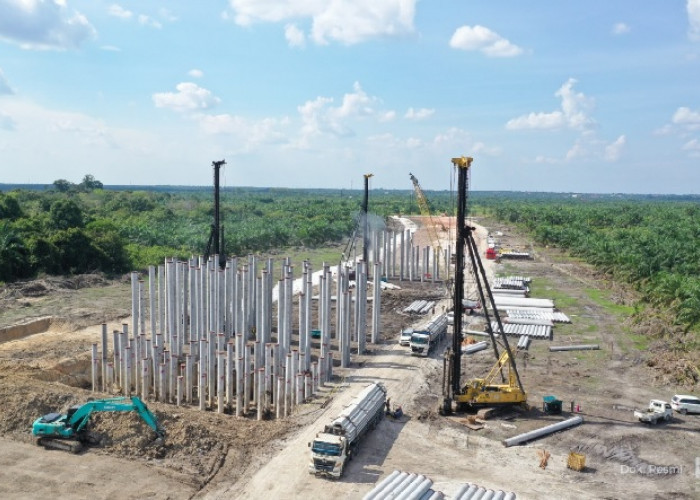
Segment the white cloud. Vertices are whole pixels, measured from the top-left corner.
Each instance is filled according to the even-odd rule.
[[[382,122],[388,122],[393,121],[396,117],[396,112],[392,110],[383,113],[379,115],[379,121]]]
[[[152,97],[155,107],[171,109],[178,112],[186,112],[199,111],[213,107],[219,103],[220,99],[212,94],[209,90],[203,88],[191,82],[183,82],[176,85],[177,92],[154,93]]]
[[[160,22],[145,14],[137,14],[117,4],[111,4],[108,9],[108,14],[111,16],[126,20],[136,19],[138,23],[144,26],[149,26],[158,29],[163,28]],[[177,20],[166,9],[162,9],[158,12],[163,18],[169,21]]]
[[[82,43],[95,37],[96,33],[94,28],[83,15],[76,11],[69,12],[64,0],[46,0],[42,1],[34,0],[0,0],[0,39],[15,43],[25,49],[70,49],[79,47]]]
[[[296,25],[292,24],[285,25],[285,37],[290,47],[304,47],[306,43],[306,37],[303,31],[299,29]]]
[[[2,69],[0,69],[0,95],[3,95],[14,94],[14,92],[10,86],[9,83],[3,73]]]
[[[202,78],[204,75],[203,71],[202,71],[198,69],[194,68],[195,69],[191,69],[188,73],[188,75],[194,78]]]
[[[560,162],[562,161],[557,158],[549,157],[541,155],[537,155],[534,160],[534,163],[543,164],[552,164],[550,165],[562,163]]]
[[[240,25],[246,26],[259,22],[282,22],[290,20],[308,19],[312,22],[308,37],[318,44],[326,44],[332,41],[336,41],[347,44],[354,44],[378,37],[399,36],[414,32],[413,22],[417,0],[384,0],[380,2],[373,0],[337,0],[330,2],[315,0],[228,0],[235,22]]]
[[[570,78],[556,91],[555,96],[561,98],[561,111],[545,112],[534,112],[509,120],[506,124],[506,128],[510,130],[527,129],[558,129],[567,127],[572,129],[583,130],[590,128],[596,122],[589,117],[587,112],[593,105],[593,100],[587,97],[582,93],[576,93],[573,89],[576,79]]]
[[[101,48],[99,49],[110,52],[120,52],[121,50],[120,48],[112,45],[103,45],[99,47]]]
[[[279,119],[273,118],[267,118],[256,121],[229,114],[221,114],[219,115],[200,115],[196,117],[202,130],[208,134],[219,134],[233,136],[239,145],[241,151],[249,151],[262,144],[279,144],[287,142],[287,134],[285,128],[289,126],[290,120],[286,118]]]
[[[415,109],[411,107],[407,111],[404,117],[410,120],[421,120],[426,118],[434,114],[435,110],[433,109],[429,109],[425,108]]]
[[[445,150],[467,151],[471,154],[474,153],[479,153],[490,156],[497,156],[501,153],[501,149],[497,147],[487,147],[482,141],[475,141],[469,132],[456,127],[451,127],[446,131],[435,135],[432,144],[441,153]]]
[[[631,30],[629,26],[625,23],[621,22],[619,22],[614,25],[612,29],[612,33],[615,35],[621,35],[629,33]]]
[[[673,131],[673,127],[669,124],[664,124],[664,125],[656,129],[652,132],[655,135],[662,136],[666,136],[670,135]]]
[[[571,161],[578,158],[582,158],[588,156],[588,151],[586,147],[581,138],[577,138],[574,144],[567,152],[565,156],[566,161]]]
[[[340,105],[336,107],[332,106],[334,99],[320,96],[313,100],[305,103],[297,108],[301,118],[302,124],[298,146],[304,148],[308,147],[311,139],[316,136],[327,134],[339,137],[346,137],[354,135],[354,131],[351,125],[355,120],[367,117],[376,116],[377,121],[386,120],[387,112],[376,111],[375,107],[379,102],[378,98],[366,94],[357,81],[353,87],[354,92],[345,94]]]
[[[162,28],[162,24],[158,21],[147,15],[141,14],[138,17],[138,21],[140,25],[152,27],[157,29],[161,29]]]
[[[523,115],[519,117],[509,120],[506,125],[506,128],[511,130],[526,129],[551,129],[562,128],[565,124],[565,119],[564,114],[560,111],[556,111],[549,113],[540,112],[538,113],[532,112],[527,115]]]
[[[687,107],[681,107],[677,109],[672,118],[672,122],[675,124],[686,125],[700,125],[700,111],[694,111]]]
[[[626,136],[621,134],[614,142],[610,144],[605,147],[604,156],[605,160],[613,162],[618,160],[626,143]]]
[[[472,26],[463,26],[457,29],[451,38],[449,44],[452,48],[470,51],[480,51],[488,56],[495,57],[512,57],[517,56],[523,53],[523,49],[512,43],[498,34],[485,27],[478,25]]]
[[[696,41],[700,41],[700,0],[687,0],[687,8],[689,24],[689,39]]]
[[[113,4],[109,6],[107,11],[110,16],[117,17],[123,19],[129,19],[133,17],[133,12],[132,12],[117,4]]]
[[[367,116],[373,114],[374,112],[372,105],[377,102],[377,98],[368,96],[362,89],[359,82],[355,82],[353,86],[354,92],[345,94],[343,97],[342,105],[335,111],[339,117],[360,116]]]
[[[683,144],[682,150],[687,151],[691,157],[700,157],[700,141],[697,139],[693,139]]]

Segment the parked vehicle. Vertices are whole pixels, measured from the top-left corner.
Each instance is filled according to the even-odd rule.
[[[639,421],[652,424],[657,424],[660,420],[669,421],[672,417],[673,411],[670,404],[667,402],[659,400],[651,400],[647,409],[645,410],[635,410],[634,415]]]
[[[309,445],[311,452],[311,460],[309,464],[309,473],[337,478],[342,476],[346,462],[352,458],[363,436],[377,424],[384,414],[386,402],[386,389],[381,383],[373,383],[368,386],[333,421],[325,426],[323,431],[318,433],[313,441]]]
[[[700,413],[700,398],[694,396],[688,395],[674,395],[671,400],[671,405],[672,409],[682,414],[691,413]]]
[[[431,350],[439,343],[446,333],[447,327],[447,314],[440,314],[427,321],[422,323],[415,327],[410,342],[411,352],[413,355],[428,356]]]
[[[413,328],[405,328],[401,330],[399,337],[399,344],[403,346],[409,346],[412,335],[414,331]]]
[[[32,434],[37,437],[37,445],[47,448],[54,448],[77,453],[83,450],[83,445],[91,442],[88,430],[91,414],[98,412],[136,412],[155,433],[158,442],[162,443],[165,437],[165,432],[155,416],[141,399],[136,396],[129,397],[119,397],[89,401],[85,404],[72,406],[66,414],[50,413],[35,420],[32,426]]]

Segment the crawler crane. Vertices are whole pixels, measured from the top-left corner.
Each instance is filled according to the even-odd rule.
[[[410,178],[413,184],[417,202],[422,215],[427,221],[426,225],[437,263],[438,268],[440,268],[440,263],[444,258],[442,248],[439,237],[436,230],[435,223],[430,212],[427,200],[417,178],[413,174],[409,173]]]
[[[458,170],[458,189],[457,226],[454,295],[454,311],[461,311],[464,294],[464,275],[465,261],[464,248],[467,248],[469,261],[472,268],[496,359],[496,363],[486,378],[475,378],[461,385],[461,374],[462,314],[455,314],[454,318],[452,347],[445,352],[443,363],[443,401],[439,413],[446,414],[452,413],[453,401],[459,410],[468,407],[520,404],[526,403],[527,396],[518,373],[514,357],[503,329],[501,321],[473,235],[474,228],[466,225],[467,174],[473,159],[462,157],[452,159],[452,163]],[[489,309],[495,317],[503,350],[502,354],[492,328]],[[499,373],[502,383],[498,385],[495,380]],[[508,373],[504,375],[504,367]]]

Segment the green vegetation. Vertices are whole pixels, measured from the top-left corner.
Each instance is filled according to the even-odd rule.
[[[596,199],[591,197],[543,198],[534,196],[528,200],[486,198],[481,200],[482,209],[499,220],[514,224],[528,232],[538,244],[562,247],[572,256],[583,259],[617,279],[628,283],[641,293],[643,304],[659,310],[668,310],[673,316],[677,325],[694,332],[700,325],[700,202],[683,199],[662,199],[642,197]],[[595,300],[606,300],[596,292],[590,295]],[[618,312],[628,314],[631,308],[620,308]]]
[[[213,220],[213,196],[211,188],[157,188],[138,190],[109,190],[92,176],[87,175],[78,186],[62,179],[54,182],[51,189],[37,190],[20,189],[0,193],[0,282],[27,278],[41,274],[67,274],[101,271],[111,275],[160,263],[167,257],[187,258],[204,252]],[[221,190],[221,216],[227,255],[245,255],[249,253],[267,253],[289,249],[300,257],[313,259],[317,268],[322,261],[333,262],[339,260],[341,252],[311,251],[317,248],[339,246],[354,232],[363,192],[342,190],[309,190],[253,188],[235,188]],[[419,213],[411,190],[401,191],[372,190],[369,209],[381,218],[389,215]],[[447,192],[428,194],[433,213],[448,211],[451,198]]]

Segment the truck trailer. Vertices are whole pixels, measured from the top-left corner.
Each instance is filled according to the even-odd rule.
[[[410,342],[411,354],[421,356],[427,357],[432,349],[437,345],[444,336],[447,329],[448,319],[446,314],[440,314],[415,327]]]
[[[373,383],[368,386],[334,419],[320,431],[309,445],[311,452],[311,460],[309,464],[309,473],[339,479],[343,473],[346,462],[351,459],[363,437],[369,430],[373,429],[383,416],[386,402],[386,389],[381,383]]]

